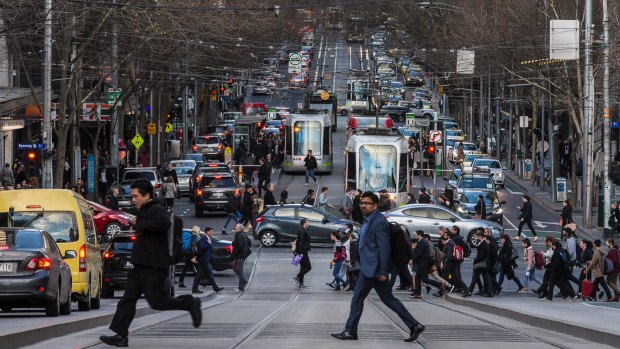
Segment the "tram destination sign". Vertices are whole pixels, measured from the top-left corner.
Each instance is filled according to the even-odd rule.
[[[291,74],[297,74],[301,73],[302,67],[302,55],[296,52],[293,52],[289,54],[288,67],[288,73]]]

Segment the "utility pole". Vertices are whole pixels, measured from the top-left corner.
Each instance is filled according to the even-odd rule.
[[[474,110],[474,92],[473,85],[474,87],[473,81],[473,77],[470,82],[470,99],[471,111],[469,114],[469,123],[468,138],[470,142],[474,141],[473,137],[474,131],[474,120],[473,116]]]
[[[496,149],[496,155],[497,159],[501,162],[500,140],[501,133],[500,135],[500,126],[499,128],[500,122],[500,95],[499,95],[495,98],[496,100],[496,143],[495,141]]]
[[[110,156],[111,166],[116,167],[116,178],[118,182],[120,176],[119,161],[119,150],[118,141],[120,137],[120,123],[118,110],[116,105],[114,105],[112,111],[111,119],[110,146]],[[112,70],[112,85],[114,89],[118,88],[118,29],[117,24],[115,21],[112,26],[112,43],[111,48]],[[117,0],[112,0],[112,4],[116,4]]]
[[[610,51],[609,36],[609,25],[608,0],[603,0],[603,46],[604,58],[603,62],[604,68],[604,83],[603,87],[604,91],[604,102],[603,121],[604,125],[603,136],[603,145],[604,149],[603,160],[603,170],[604,186],[603,190],[604,200],[604,218],[603,223],[604,227],[609,228],[607,223],[610,215],[611,193],[611,186],[609,169],[610,161],[610,121],[611,113],[610,96],[609,92],[610,88],[610,76],[609,55]]]
[[[187,149],[188,141],[188,129],[187,125],[188,121],[188,88],[189,88],[187,84],[185,84],[185,86],[183,90],[182,103],[182,109],[183,131],[183,136],[181,146],[182,147],[181,152],[182,154]]]
[[[492,136],[491,129],[491,119],[492,111],[491,90],[491,74],[489,69],[488,82],[488,87],[487,96],[488,100],[487,105],[487,125],[486,134],[485,132],[486,139],[485,143],[487,148],[487,153],[491,154],[490,149],[491,134]]]
[[[477,135],[478,133],[479,139],[478,146],[480,145],[483,140],[483,132],[484,128],[483,119],[484,115],[483,100],[484,96],[483,94],[484,86],[483,77],[481,74],[480,79],[480,88],[479,109],[479,129]]]
[[[47,150],[53,150],[53,134],[51,116],[51,100],[52,92],[51,88],[52,66],[52,0],[45,0],[44,11],[45,11],[44,32],[44,59],[43,114],[43,128],[42,132],[43,140]],[[53,178],[52,157],[46,157],[43,159],[43,169],[42,188],[53,188]],[[60,167],[64,164],[58,164]]]
[[[592,117],[594,105],[594,96],[593,75],[591,59],[592,31],[592,15],[593,7],[592,0],[585,0],[585,47],[584,70],[584,91],[585,95],[584,102],[584,113],[583,134],[585,138],[584,145],[584,157],[583,184],[585,193],[584,206],[584,215],[583,217],[584,227],[591,228],[592,200],[592,156]]]
[[[541,89],[541,141],[540,139],[541,145],[541,149],[538,149],[537,144],[534,149],[541,152],[539,154],[541,161],[541,172],[542,174],[540,179],[541,185],[541,191],[545,191],[545,150],[544,146],[545,142],[545,106],[546,108],[545,101],[545,93]]]

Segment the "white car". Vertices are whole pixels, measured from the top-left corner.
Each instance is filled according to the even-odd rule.
[[[490,158],[478,158],[473,161],[472,165],[472,169],[474,173],[479,172],[484,172],[492,174],[494,183],[504,188],[505,176],[503,172],[504,168],[502,167],[500,162],[496,159]]]
[[[469,154],[467,155],[466,155],[464,160],[463,163],[463,168],[462,166],[463,173],[472,173],[473,171],[473,167],[472,165],[475,159],[485,157],[489,158],[488,157],[490,156],[483,154]]]
[[[450,129],[446,130],[445,131],[446,139],[450,139],[456,141],[464,141],[465,138],[463,134],[462,130]]]
[[[348,114],[352,113],[353,109],[351,106],[343,105],[338,105],[337,108],[337,113],[343,116],[347,116]]]
[[[458,146],[462,143],[463,145],[463,151],[465,155],[466,156],[470,154],[480,154],[480,151],[477,146],[473,143],[469,142],[460,142],[454,141],[454,147],[452,148],[450,160],[454,163],[456,162],[458,154]]]

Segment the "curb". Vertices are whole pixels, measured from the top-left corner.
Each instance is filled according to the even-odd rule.
[[[484,312],[508,318],[547,330],[562,333],[566,333],[593,342],[608,345],[612,347],[616,347],[620,341],[620,335],[602,331],[594,328],[587,327],[587,324],[575,324],[564,322],[559,320],[530,315],[515,311],[486,304],[466,300],[446,295],[446,300],[451,303],[475,309]]]
[[[70,315],[65,317],[68,321],[61,323],[39,328],[35,328],[23,331],[8,334],[0,336],[0,341],[3,349],[14,349],[27,346],[54,338],[82,331],[109,324],[114,316],[114,313],[103,315],[85,319],[71,319]],[[150,306],[146,305],[142,308],[136,309],[135,318],[151,315],[161,311],[153,310]],[[199,297],[203,302],[215,296],[215,291],[205,296]]]

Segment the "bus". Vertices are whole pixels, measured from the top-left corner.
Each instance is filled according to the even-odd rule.
[[[284,145],[284,159],[282,164],[282,168],[285,173],[294,172],[305,172],[304,159],[308,150],[312,150],[312,152],[317,161],[318,167],[315,172],[331,174],[333,167],[333,162],[331,120],[330,115],[323,111],[315,110],[303,110],[298,113],[291,113],[284,123],[284,130],[285,134]]]
[[[351,74],[348,79],[347,82],[346,106],[350,107],[351,111],[357,112],[361,111],[365,112],[369,111],[370,92],[369,94],[370,80],[365,72],[359,72],[351,71]]]
[[[364,22],[363,18],[359,17],[350,17],[347,21],[347,25],[346,32],[347,30],[346,41],[349,42],[364,42]]]
[[[345,177],[344,188],[359,188],[362,192],[371,191],[377,193],[384,188],[388,193],[398,204],[407,203],[406,195],[410,187],[410,179],[408,175],[410,167],[408,156],[408,143],[406,138],[396,130],[388,129],[369,128],[355,133],[348,139],[345,151]]]
[[[338,105],[337,98],[336,94],[323,90],[318,90],[317,92],[311,93],[306,94],[305,103],[305,108],[312,110],[328,110],[330,115],[332,131],[333,132],[337,131],[337,109]]]

